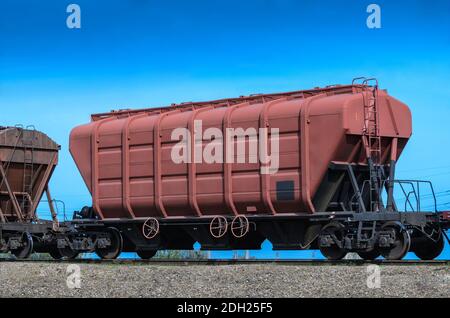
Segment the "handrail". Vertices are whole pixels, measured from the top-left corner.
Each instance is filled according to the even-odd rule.
[[[56,214],[59,215],[59,207],[58,203],[62,205],[62,209],[64,221],[67,221],[66,212],[66,206],[64,201],[57,199],[52,199],[51,202],[56,203],[55,206],[56,210]],[[50,201],[46,200],[42,200],[39,202],[46,202],[48,203]]]
[[[437,212],[437,202],[435,193],[433,185],[431,181],[427,180],[410,180],[404,179],[406,180],[394,180],[394,183],[405,184],[410,184],[414,191],[417,202],[416,206],[416,210],[419,211],[421,210],[421,203],[420,188],[420,184],[428,184],[430,188],[431,192],[432,193],[427,195],[427,196],[431,195],[433,199],[434,212]],[[414,188],[414,183],[416,186]],[[416,188],[417,187],[417,191],[416,193]]]
[[[404,212],[408,212],[408,207],[411,211],[410,212],[417,212],[421,211],[421,205],[422,197],[420,194],[420,185],[425,184],[429,185],[432,194],[427,194],[423,196],[428,198],[431,196],[434,202],[433,204],[434,212],[437,212],[437,203],[434,188],[431,181],[427,180],[408,180],[393,180],[393,183],[398,184],[405,199],[405,204]],[[360,191],[362,195],[367,190],[367,186],[370,180],[364,180],[362,184]],[[357,194],[353,194],[353,195],[350,199],[350,209],[355,204],[359,204],[355,199]],[[385,189],[384,185],[389,180],[383,180],[380,189]],[[411,190],[406,189],[404,185],[409,185],[411,188]],[[414,198],[416,202],[414,205],[412,198]]]
[[[375,88],[378,88],[378,81],[377,79],[373,77],[374,78],[365,78],[362,84],[363,85],[365,86],[369,86],[369,82],[373,81],[377,84],[375,84]]]
[[[231,106],[242,103],[249,102],[253,102],[262,99],[266,102],[272,100],[289,97],[294,98],[296,97],[303,98],[314,96],[325,93],[333,93],[337,94],[352,93],[355,86],[353,83],[350,85],[337,85],[323,88],[319,87],[313,89],[292,91],[279,93],[259,94],[247,96],[242,96],[233,98],[229,98],[207,101],[193,102],[174,104],[167,106],[138,109],[125,109],[103,113],[91,114],[91,121],[97,121],[107,117],[128,115],[145,112],[151,113],[161,111],[169,111],[174,109],[182,109],[194,107],[206,107],[221,104],[227,104]]]
[[[357,78],[353,78],[352,83],[352,85],[356,85],[354,84],[359,80],[364,79],[365,81],[366,77],[355,77]]]
[[[404,205],[405,205],[404,211],[408,213],[408,206],[411,210],[411,212],[416,212],[421,211],[422,207],[422,199],[431,197],[433,199],[434,203],[433,202],[434,211],[437,212],[437,204],[436,197],[433,186],[431,181],[425,180],[410,180],[404,179],[406,180],[393,180],[393,184],[398,184],[402,192],[405,201]],[[427,194],[423,196],[420,195],[420,185],[425,184],[429,185],[432,194]],[[415,205],[412,201],[411,196],[416,200]],[[411,190],[406,189],[405,186],[406,185],[410,186]],[[383,180],[384,185],[388,180]]]
[[[407,202],[413,212],[415,211],[413,206],[409,198],[410,195],[412,191],[411,191],[407,194],[403,186],[403,184],[410,184],[414,191],[414,195],[417,203],[418,199],[417,196],[415,193],[415,189],[413,183],[407,182],[396,182],[395,180],[392,182],[397,183],[399,183],[399,185],[405,197],[405,213],[407,210]]]

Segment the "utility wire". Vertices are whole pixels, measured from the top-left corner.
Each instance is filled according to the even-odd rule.
[[[399,172],[408,172],[425,171],[441,169],[445,169],[450,168],[450,166],[439,166],[437,167],[433,167],[417,169],[401,170],[396,171]]]

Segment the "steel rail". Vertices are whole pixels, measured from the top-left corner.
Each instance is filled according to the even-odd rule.
[[[328,260],[298,259],[213,259],[152,259],[148,260],[134,259],[121,259],[109,260],[80,258],[71,260],[67,259],[58,260],[38,259],[27,259],[23,260],[9,259],[0,259],[0,262],[35,263],[64,263],[87,264],[144,265],[180,265],[184,266],[193,265],[215,266],[226,265],[241,265],[245,264],[260,265],[267,265],[271,264],[278,265],[317,265],[321,266],[332,265],[351,265],[362,266],[370,264],[383,265],[399,265],[403,266],[422,265],[450,265],[450,260],[374,260],[372,261],[356,259],[348,259],[333,261]]]

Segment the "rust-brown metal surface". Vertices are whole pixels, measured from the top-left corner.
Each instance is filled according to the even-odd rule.
[[[367,165],[367,147],[364,141],[367,131],[366,105],[367,87],[363,85],[336,85],[330,87],[284,93],[246,96],[206,102],[186,103],[164,107],[133,110],[124,110],[92,115],[92,122],[73,129],[70,136],[70,151],[92,196],[94,209],[101,219],[169,218],[256,215],[273,215],[316,212],[321,209],[314,199],[331,163],[351,163],[361,165]],[[171,150],[175,143],[171,138],[172,130],[182,127],[194,132],[194,120],[201,120],[204,128],[215,127],[224,132],[227,128],[279,128],[279,170],[273,174],[260,174],[261,163],[174,163],[171,157]],[[380,89],[377,93],[377,134],[380,138],[378,164],[388,163],[391,159],[397,160],[411,134],[411,115],[407,106]],[[279,187],[284,181],[291,185],[292,197],[279,196]],[[202,148],[210,141],[203,139]],[[228,148],[224,140],[224,152]]]
[[[0,221],[5,222],[19,221],[26,222],[34,220],[36,216],[35,211],[44,192],[48,190],[48,182],[58,161],[58,156],[59,146],[45,134],[34,129],[25,129],[17,127],[0,127]],[[51,197],[49,191],[47,196]]]

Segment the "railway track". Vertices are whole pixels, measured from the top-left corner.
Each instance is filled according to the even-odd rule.
[[[386,265],[441,265],[450,265],[450,260],[432,260],[428,261],[418,260],[376,260],[372,261],[347,259],[337,261],[305,259],[247,259],[195,259],[154,259],[150,260],[132,259],[121,259],[109,260],[81,258],[80,259],[66,260],[30,259],[26,260],[4,259],[0,259],[0,262],[35,263],[63,263],[86,264],[98,264],[137,265],[170,265],[181,266],[198,265],[209,266],[254,264],[264,265],[264,264],[304,266],[338,265],[361,266],[369,264]]]

